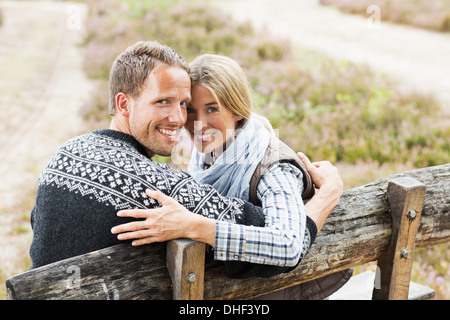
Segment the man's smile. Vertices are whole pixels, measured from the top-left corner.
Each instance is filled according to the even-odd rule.
[[[171,139],[174,139],[179,131],[179,129],[167,128],[157,128],[155,129],[163,135]]]

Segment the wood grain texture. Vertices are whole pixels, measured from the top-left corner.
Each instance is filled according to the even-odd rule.
[[[50,300],[54,299],[95,300],[161,299],[166,300],[172,298],[172,291],[170,279],[165,263],[166,243],[148,246],[134,247],[128,244],[122,244],[50,264],[24,273],[7,280],[7,286],[8,298],[17,300],[28,299]],[[77,274],[72,270],[79,270],[79,280]]]
[[[205,244],[187,239],[178,239],[167,242],[167,263],[166,263],[172,283],[173,292],[172,296],[174,300],[202,300],[204,291],[203,285],[204,283],[205,256]]]
[[[388,247],[392,232],[392,225],[390,209],[387,199],[387,186],[389,181],[401,177],[412,177],[427,186],[421,219],[415,242],[416,247],[430,246],[450,241],[450,164],[406,172],[381,179],[367,185],[347,190],[343,194],[339,204],[333,211],[305,257],[296,269],[289,273],[270,278],[228,279],[220,262],[206,265],[204,279],[204,299],[247,299],[299,283],[372,261],[378,260]],[[124,244],[65,260],[17,275],[6,281],[9,299],[172,299],[172,292],[170,279],[166,266],[166,244],[154,244],[142,247],[133,247]],[[66,272],[70,265],[78,266],[80,270],[80,289],[67,289],[68,278],[75,275]]]
[[[425,185],[421,183],[417,180],[409,177],[403,177],[391,180],[388,185],[388,202],[391,209],[392,225],[392,235],[391,240],[386,250],[377,261],[377,274],[380,279],[380,288],[374,288],[373,293],[373,300],[407,300],[408,298],[411,275],[412,261],[413,253],[415,245],[415,239],[419,224],[425,195]],[[413,216],[408,216],[410,211],[413,211]]]

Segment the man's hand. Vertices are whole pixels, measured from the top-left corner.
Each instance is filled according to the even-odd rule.
[[[315,221],[318,231],[322,228],[327,218],[333,209],[338,203],[343,191],[344,186],[339,174],[337,168],[327,161],[323,161],[311,163],[310,161],[302,152],[297,153],[302,162],[303,162],[315,185],[319,190],[309,202],[305,205],[307,214],[309,217]]]
[[[329,161],[323,161],[311,163],[309,159],[303,153],[299,152],[298,155],[301,160],[304,164],[313,181],[313,182],[318,189],[326,188],[328,192],[334,194],[338,201],[343,192],[343,182],[336,167],[332,165]]]
[[[146,220],[132,222],[116,226],[111,229],[111,233],[118,234],[118,240],[126,240],[137,239],[132,242],[132,245],[137,246],[157,242],[161,242],[181,238],[188,238],[205,242],[214,246],[215,226],[214,221],[193,213],[189,211],[174,199],[158,191],[146,190],[146,194],[160,203],[162,207],[153,209],[141,209],[121,210],[116,214],[120,217],[131,217],[144,219]],[[204,233],[199,235],[200,231]]]

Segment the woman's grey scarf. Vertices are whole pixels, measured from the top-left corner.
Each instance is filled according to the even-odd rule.
[[[194,147],[188,168],[188,172],[192,175],[197,182],[211,185],[224,196],[241,198],[248,201],[249,195],[249,186],[250,180],[257,166],[261,160],[266,150],[269,143],[270,133],[267,127],[268,123],[263,123],[259,116],[252,116],[242,128],[236,130],[236,136],[233,141],[208,169],[204,169],[205,159],[206,154],[200,152]]]

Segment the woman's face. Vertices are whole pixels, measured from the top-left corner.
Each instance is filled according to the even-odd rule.
[[[226,148],[226,141],[233,136],[237,122],[243,118],[235,115],[228,109],[223,107],[221,111],[218,103],[206,88],[199,84],[192,88],[191,93],[191,101],[187,111],[187,121],[184,127],[188,130],[196,148],[201,152],[205,153],[215,151],[217,156],[221,154]]]

